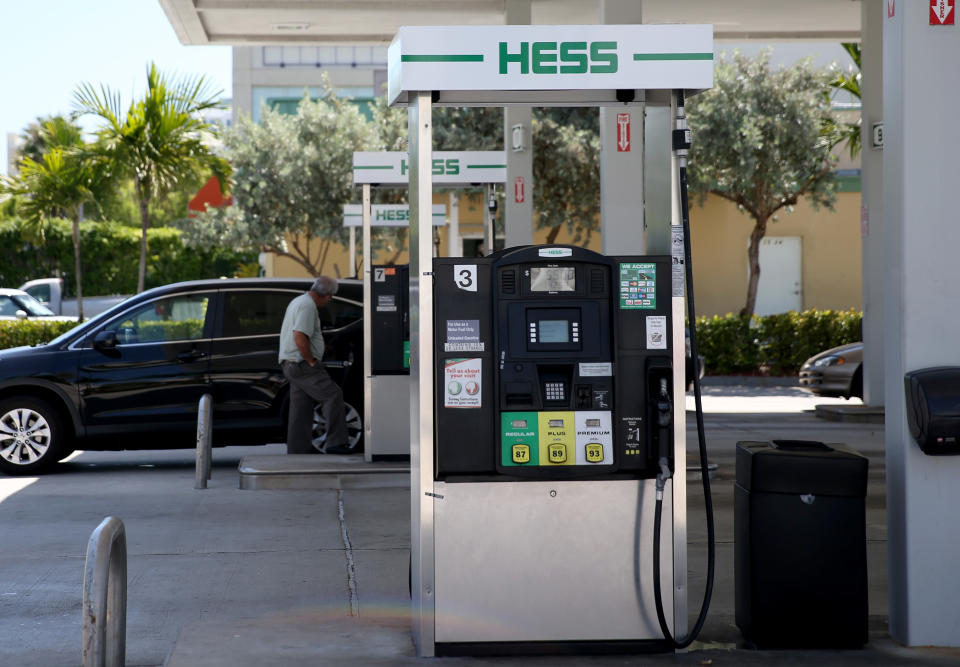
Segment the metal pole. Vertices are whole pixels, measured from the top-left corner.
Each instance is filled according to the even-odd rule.
[[[348,277],[356,277],[357,268],[356,263],[356,242],[355,227],[349,227],[349,247],[348,251],[349,257],[349,268]]]
[[[685,637],[688,631],[687,576],[686,432],[685,323],[685,301],[686,291],[684,265],[679,264],[681,274],[672,281],[673,346],[674,468],[672,483],[673,573],[673,637]],[[680,236],[679,253],[683,258],[683,226],[678,159],[675,151],[671,151],[671,230],[679,230]],[[671,97],[671,119],[677,114],[677,98],[674,92]]]
[[[198,409],[196,454],[195,489],[207,489],[207,482],[211,477],[211,460],[212,456],[211,445],[212,419],[212,395],[204,394],[200,400]]]
[[[83,667],[122,667],[125,663],[125,642],[127,587],[127,552],[124,523],[116,517],[106,517],[92,533],[88,542],[84,571],[82,610],[82,640],[81,655]]]
[[[490,210],[489,203],[493,195],[492,184],[487,184],[485,193],[486,197],[483,203],[484,209],[484,242],[486,245],[486,254],[489,255],[495,252],[495,227],[494,212]]]
[[[433,657],[435,650],[434,540],[433,472],[434,468],[433,429],[433,374],[432,177],[431,169],[432,125],[431,91],[417,92],[409,106],[409,155],[411,168],[409,186],[410,216],[410,316],[411,350],[410,376],[411,386],[410,412],[411,520],[411,578],[413,637],[419,657]]]
[[[371,240],[371,184],[362,184],[362,254],[363,298],[363,371],[364,393],[363,419],[364,437],[364,458],[366,462],[372,462],[373,458],[372,425],[373,418],[372,391],[372,329],[371,320],[372,308],[371,301],[372,297]]]

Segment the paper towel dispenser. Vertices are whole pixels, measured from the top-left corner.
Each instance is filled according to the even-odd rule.
[[[924,453],[934,455],[960,454],[960,367],[937,367],[912,371],[905,374],[905,394],[907,418],[910,432]]]

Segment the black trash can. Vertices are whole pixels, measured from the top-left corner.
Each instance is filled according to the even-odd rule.
[[[777,440],[770,442],[738,442],[736,451],[735,520],[735,588],[736,622],[746,640],[760,648],[858,648],[867,642],[867,579],[865,513],[868,459],[840,445],[791,440]]]

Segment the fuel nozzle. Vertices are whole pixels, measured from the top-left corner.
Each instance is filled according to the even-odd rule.
[[[657,410],[658,442],[658,466],[660,470],[657,476],[656,485],[656,496],[658,500],[662,499],[666,481],[673,476],[669,466],[670,442],[669,432],[672,421],[673,407],[666,376],[659,379],[659,386],[656,406]]]

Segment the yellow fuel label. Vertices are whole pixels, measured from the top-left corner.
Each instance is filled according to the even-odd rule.
[[[589,443],[585,445],[585,457],[587,461],[593,463],[602,462],[604,458],[603,445],[598,443]]]
[[[514,444],[511,448],[513,462],[519,464],[525,464],[530,462],[530,446],[525,444]]]
[[[576,465],[576,458],[573,454],[575,445],[575,429],[574,412],[538,412],[539,449],[541,465]]]

